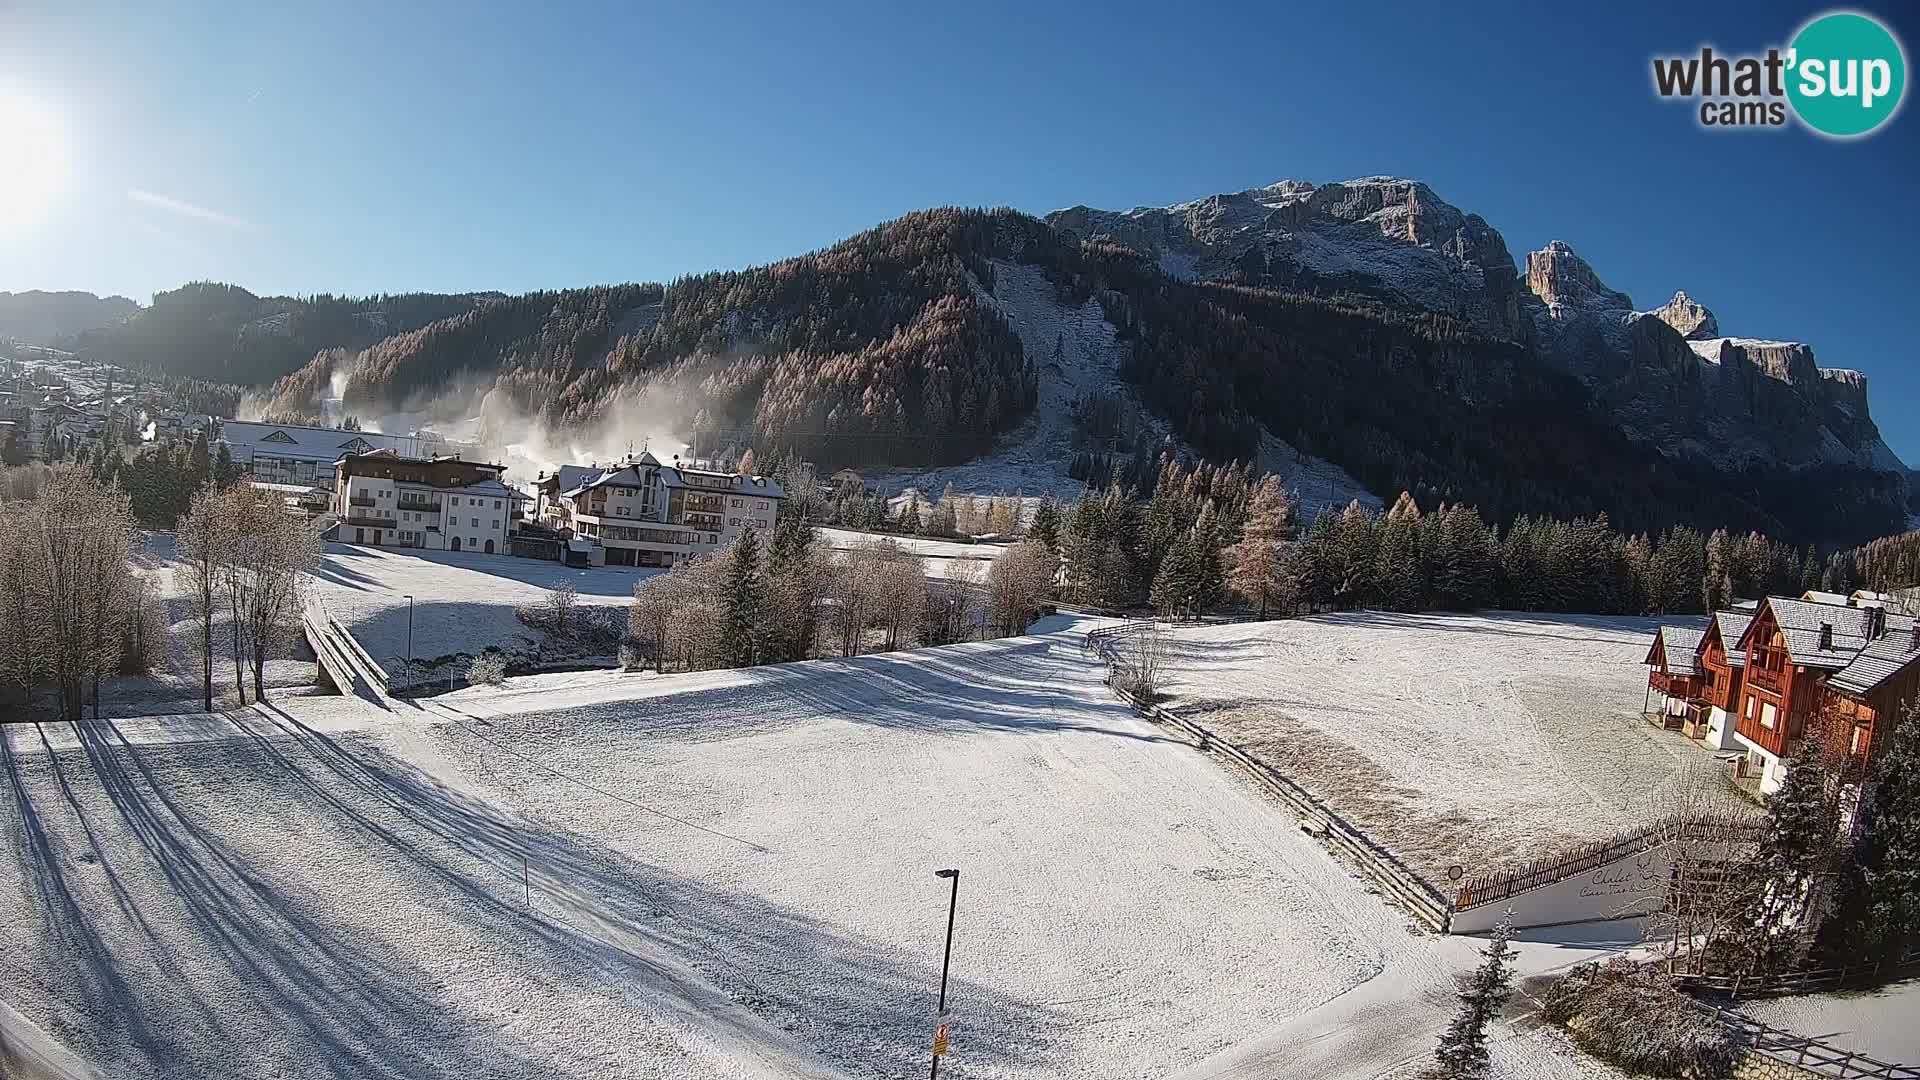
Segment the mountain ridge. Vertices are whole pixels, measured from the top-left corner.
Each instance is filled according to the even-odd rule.
[[[1581,379],[1641,440],[1717,468],[1855,466],[1894,474],[1905,470],[1872,423],[1863,375],[1849,369],[1819,369],[1806,345],[1723,337],[1711,312],[1682,291],[1660,309],[1638,312],[1627,295],[1611,288],[1565,241],[1553,240],[1517,269],[1497,228],[1449,204],[1422,181],[1377,175],[1323,184],[1294,180],[1157,208],[1102,211],[1079,206],[1047,214],[1049,223],[1085,238],[1126,244],[1191,277],[1256,285],[1354,292],[1452,314],[1491,336],[1516,340]],[[1735,342],[1710,357],[1686,344],[1704,339]]]
[[[1470,500],[1498,521],[1533,512],[1568,517],[1607,512],[1622,526],[1653,531],[1678,523],[1754,528],[1785,537],[1851,541],[1904,524],[1908,477],[1877,438],[1859,374],[1818,368],[1807,348],[1718,335],[1711,311],[1684,297],[1639,313],[1564,244],[1548,245],[1521,273],[1492,225],[1448,205],[1421,182],[1366,177],[1334,186],[1291,181],[1164,208],[1114,212],[1075,208],[1040,219],[1013,211],[918,211],[802,257],[657,285],[604,286],[535,293],[289,301],[203,283],[81,343],[98,355],[264,386],[268,412],[317,419],[329,408],[400,423],[542,426],[550,437],[621,419],[627,443],[648,424],[702,448],[749,445],[908,476],[969,461],[1022,461],[1060,476],[1140,478],[1161,452],[1187,452],[1225,462],[1296,454],[1303,468],[1316,460],[1377,495],[1412,490],[1423,505]],[[1790,423],[1792,438],[1739,442],[1754,420]],[[1046,447],[1010,457],[1008,443],[1031,431]],[[998,279],[1018,280],[1018,304],[1002,302]],[[1050,349],[1033,319],[1064,328]],[[586,445],[549,439],[563,457]]]

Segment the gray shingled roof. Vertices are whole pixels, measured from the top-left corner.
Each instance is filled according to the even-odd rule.
[[[1915,633],[1909,629],[1893,630],[1866,647],[1848,664],[1830,677],[1828,685],[1852,694],[1865,695],[1915,662],[1920,660],[1920,649],[1915,648]]]
[[[1743,667],[1745,662],[1745,650],[1737,647],[1753,617],[1751,614],[1729,611],[1714,612],[1713,618],[1727,653],[1729,667]]]
[[[1870,643],[1867,634],[1871,609],[1818,603],[1770,595],[1765,602],[1772,611],[1785,639],[1790,660],[1796,665],[1834,670],[1844,667]],[[1822,625],[1832,627],[1830,647],[1821,648]],[[1889,628],[1902,620],[1889,617]]]
[[[1698,674],[1697,650],[1704,637],[1704,630],[1687,627],[1662,625],[1656,633],[1656,643],[1664,643],[1666,669],[1670,674],[1690,676]],[[1651,646],[1647,662],[1651,663],[1653,651]]]

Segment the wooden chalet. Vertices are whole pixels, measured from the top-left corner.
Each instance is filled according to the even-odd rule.
[[[1649,666],[1649,690],[1660,695],[1660,713],[1669,718],[1669,726],[1680,727],[1696,713],[1701,689],[1700,648],[1705,636],[1703,630],[1687,627],[1666,625],[1658,628],[1644,663]]]
[[[1759,778],[1762,793],[1777,790],[1785,774],[1785,761],[1803,751],[1809,732],[1819,733],[1848,764],[1864,768],[1891,722],[1920,689],[1920,633],[1913,618],[1890,614],[1882,606],[1854,606],[1770,596],[1763,601],[1733,648],[1745,651],[1744,681],[1739,694],[1735,740],[1747,753],[1746,763]]]
[[[1743,636],[1753,616],[1745,612],[1721,611],[1715,613],[1702,637],[1697,663],[1701,673],[1697,701],[1705,708],[1705,723],[1699,731],[1689,729],[1688,734],[1702,738],[1717,751],[1734,748],[1736,723],[1744,682],[1746,653],[1735,646]]]
[[[1744,611],[1717,611],[1703,629],[1672,625],[1659,627],[1644,662],[1649,666],[1648,692],[1659,695],[1659,712],[1667,727],[1682,729],[1690,737],[1703,739],[1716,749],[1732,749],[1734,725],[1743,679],[1746,653],[1732,644],[1740,639],[1752,617]]]

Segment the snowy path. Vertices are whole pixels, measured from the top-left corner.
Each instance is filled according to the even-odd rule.
[[[1744,1003],[1740,1010],[1755,1019],[1886,1061],[1920,1065],[1920,1026],[1914,1023],[1920,1015],[1920,979],[1912,979],[1875,990],[1855,993],[1811,995],[1757,1000]]]

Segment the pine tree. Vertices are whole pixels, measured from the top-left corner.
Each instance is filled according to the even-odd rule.
[[[1150,591],[1150,601],[1155,609],[1171,617],[1180,617],[1196,609],[1196,597],[1201,587],[1202,572],[1190,533],[1176,539],[1163,559]]]
[[[1416,508],[1410,513],[1401,513],[1401,504],[1379,524],[1372,579],[1374,590],[1372,604],[1391,611],[1416,611],[1424,607],[1425,588],[1421,579],[1419,558],[1415,540]],[[1412,507],[1411,498],[1403,493],[1405,506]]]
[[[1731,598],[1726,594],[1731,582],[1728,570],[1728,549],[1731,539],[1725,529],[1718,529],[1710,535],[1705,546],[1705,571],[1702,586],[1706,612],[1718,611],[1727,605]]]
[[[899,520],[899,531],[904,534],[916,535],[925,531],[919,508],[919,501],[917,497],[910,497],[902,511]]]
[[[1891,739],[1878,764],[1865,815],[1866,831],[1859,858],[1865,954],[1854,959],[1874,960],[1895,958],[1920,942],[1920,703],[1909,706],[1891,734]]]
[[[1210,501],[1205,505],[1188,538],[1193,562],[1194,583],[1192,609],[1196,616],[1204,614],[1220,604],[1225,591],[1225,576],[1223,558],[1222,526],[1213,505]]]
[[[1804,753],[1786,762],[1786,775],[1779,789],[1767,798],[1765,835],[1750,867],[1763,884],[1762,899],[1755,909],[1752,933],[1742,936],[1752,950],[1750,958],[1758,972],[1770,972],[1800,955],[1800,941],[1811,939],[1820,929],[1823,905],[1815,889],[1821,877],[1834,866],[1838,837],[1838,817],[1834,794],[1837,788],[1817,753]]]
[[[1512,933],[1512,914],[1510,910],[1494,928],[1487,946],[1482,952],[1482,961],[1459,994],[1460,1006],[1448,1028],[1441,1036],[1435,1051],[1436,1066],[1426,1074],[1437,1080],[1476,1080],[1487,1075],[1490,1058],[1487,1046],[1487,1026],[1498,1014],[1512,992],[1512,951],[1509,945]]]
[[[729,554],[721,611],[720,644],[723,660],[729,667],[752,666],[760,661],[766,600],[766,585],[759,567],[759,543],[756,529],[750,525],[738,537]]]
[[[1060,516],[1058,506],[1054,499],[1050,497],[1041,500],[1036,508],[1033,520],[1027,532],[1029,538],[1041,544],[1052,554],[1058,554],[1060,542]]]

